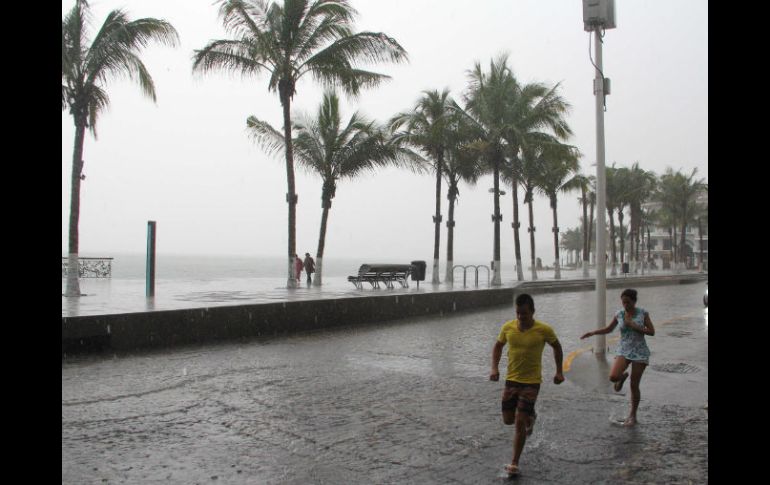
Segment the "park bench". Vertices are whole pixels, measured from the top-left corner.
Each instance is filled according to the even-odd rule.
[[[363,289],[363,283],[369,283],[374,288],[380,289],[380,282],[384,283],[387,288],[394,288],[394,283],[398,282],[404,288],[408,287],[408,278],[414,270],[414,266],[410,264],[362,264],[358,270],[358,274],[347,278],[351,282],[359,289]]]

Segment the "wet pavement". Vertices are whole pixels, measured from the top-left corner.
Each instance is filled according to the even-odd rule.
[[[503,322],[514,317],[512,306],[399,321],[358,328],[339,329],[289,337],[135,353],[69,358],[62,361],[62,483],[229,483],[238,484],[309,483],[508,483],[500,472],[511,456],[513,429],[502,424],[499,407],[502,384],[488,381],[491,347]],[[703,283],[640,288],[638,305],[649,310],[658,334],[648,340],[653,356],[641,384],[642,399],[636,428],[623,428],[613,422],[627,415],[628,389],[614,393],[607,378],[612,353],[599,359],[578,336],[595,327],[595,294],[591,291],[535,295],[536,317],[553,325],[570,363],[565,382],[558,387],[549,381],[555,369],[550,347],[543,354],[544,381],[537,404],[539,419],[522,455],[520,483],[707,483],[708,474],[708,321],[702,305]],[[620,289],[607,291],[608,317],[619,305]]]
[[[402,288],[397,285],[392,289],[372,289],[368,284],[360,291],[343,276],[325,276],[323,287],[307,286],[304,281],[298,289],[286,289],[286,278],[239,278],[159,279],[156,284],[154,297],[146,298],[145,280],[136,278],[130,279],[119,278],[111,279],[81,278],[80,283],[82,297],[72,298],[62,296],[62,317],[127,313],[222,306],[340,298],[365,297],[376,295],[426,293],[490,288],[484,271],[480,271],[479,282],[476,286],[473,273],[469,273],[464,287],[461,270],[457,270],[454,284],[432,285],[428,274],[427,281],[419,282],[409,281],[409,288]],[[582,270],[562,270],[561,280],[566,281],[583,279]],[[643,276],[675,276],[670,270],[652,271],[647,270]],[[537,283],[555,282],[553,272],[542,272]],[[502,285],[495,288],[513,288],[524,282],[504,278]],[[607,276],[608,280],[633,280],[634,276]],[[66,282],[62,279],[62,295],[65,290]],[[680,274],[695,274],[692,270]],[[594,279],[594,270],[589,273]]]

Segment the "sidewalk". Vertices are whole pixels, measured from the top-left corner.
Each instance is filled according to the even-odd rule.
[[[571,475],[576,483],[708,483],[708,313],[707,309],[670,321],[656,322],[656,338],[647,340],[653,353],[640,385],[641,401],[637,415],[639,423],[635,428],[624,428],[618,423],[628,414],[630,395],[628,380],[620,393],[614,392],[607,376],[614,357],[611,351],[602,357],[586,350],[575,357],[566,376],[570,386],[548,386],[547,398],[539,410],[538,426],[545,428],[540,436],[527,443],[525,467],[538,470],[530,483],[551,482],[568,483]],[[616,346],[613,342],[608,344],[611,350]]]
[[[576,322],[573,302],[585,300],[574,293],[537,296],[543,312],[564,302],[552,322],[562,322],[565,349],[576,349],[562,385],[544,381],[537,404],[538,420],[521,458],[522,476],[512,483],[503,476],[503,466],[510,457],[514,429],[501,424],[499,405],[501,383],[488,381],[490,346],[508,309],[500,308],[299,335],[263,341],[204,345],[157,351],[71,359],[62,363],[62,483],[150,483],[307,484],[338,483],[415,484],[438,483],[467,484],[700,484],[708,482],[708,334],[707,317],[699,300],[702,285],[672,285],[646,290],[657,334],[648,340],[653,355],[640,387],[642,395],[637,427],[625,428],[613,423],[626,416],[629,404],[628,383],[621,393],[614,393],[607,377],[612,354],[599,359],[589,351],[579,352],[593,342],[576,339],[585,328]],[[544,378],[553,375],[554,363],[548,348],[543,359]]]

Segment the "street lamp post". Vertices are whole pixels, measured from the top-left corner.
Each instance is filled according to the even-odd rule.
[[[596,236],[597,240],[596,277],[597,329],[606,326],[606,259],[600,256],[606,253],[606,187],[604,121],[604,102],[606,94],[609,94],[609,80],[604,77],[602,69],[602,34],[605,29],[615,28],[615,21],[614,0],[583,0],[584,31],[593,32],[595,45],[595,76],[593,86],[593,92],[595,96],[596,116],[596,143],[597,214]],[[597,335],[595,353],[603,355],[606,350],[606,340],[604,335]]]

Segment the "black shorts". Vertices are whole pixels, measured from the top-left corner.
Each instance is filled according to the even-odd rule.
[[[531,415],[534,414],[534,408],[541,384],[529,384],[506,380],[504,389],[502,395],[502,411],[521,411]]]

